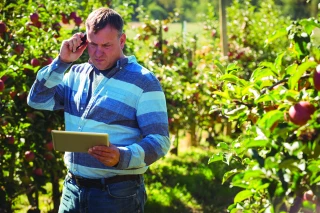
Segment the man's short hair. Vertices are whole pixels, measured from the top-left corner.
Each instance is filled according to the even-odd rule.
[[[86,27],[89,28],[93,28],[93,32],[96,33],[100,30],[109,25],[117,30],[120,37],[123,32],[123,26],[124,24],[121,15],[114,10],[109,8],[103,7],[98,9],[97,9],[90,13],[86,21]]]

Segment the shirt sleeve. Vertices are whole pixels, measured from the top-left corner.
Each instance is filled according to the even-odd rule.
[[[138,168],[150,165],[165,155],[169,151],[170,145],[168,126],[168,122],[167,109],[166,105],[165,96],[161,88],[160,83],[156,80],[152,80],[154,81],[149,82],[149,86],[145,89],[140,98],[137,107],[137,112],[136,116],[143,139],[139,142],[126,147],[119,147],[120,151],[120,161],[116,168],[123,169],[127,169]]]
[[[58,57],[49,65],[44,67],[38,71],[35,82],[33,84],[28,95],[27,102],[29,106],[36,109],[45,110],[53,110],[62,109],[64,105],[64,88],[63,79],[65,76],[65,72],[71,65],[71,63],[64,63]]]

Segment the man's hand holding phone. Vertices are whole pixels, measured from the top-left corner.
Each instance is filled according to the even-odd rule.
[[[85,33],[75,33],[70,39],[66,40],[63,41],[60,50],[60,55],[59,53],[60,60],[67,63],[71,63],[77,60],[83,53],[87,46],[87,38]]]

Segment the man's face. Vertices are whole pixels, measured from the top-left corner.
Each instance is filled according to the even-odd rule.
[[[126,38],[125,34],[123,34],[119,37],[118,31],[110,26],[108,24],[106,27],[100,30],[95,34],[91,27],[87,28],[88,51],[89,57],[90,55],[90,60],[96,68],[100,70],[104,70],[112,67],[116,62],[118,60],[124,56],[122,50],[124,46]]]

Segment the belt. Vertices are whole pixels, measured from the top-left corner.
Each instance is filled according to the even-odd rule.
[[[68,171],[68,176],[73,179],[78,187],[92,188],[96,188],[100,189],[105,190],[106,186],[106,185],[120,182],[129,181],[139,181],[141,177],[141,175],[118,175],[108,178],[94,179],[90,179],[78,176],[75,175],[69,172]]]

